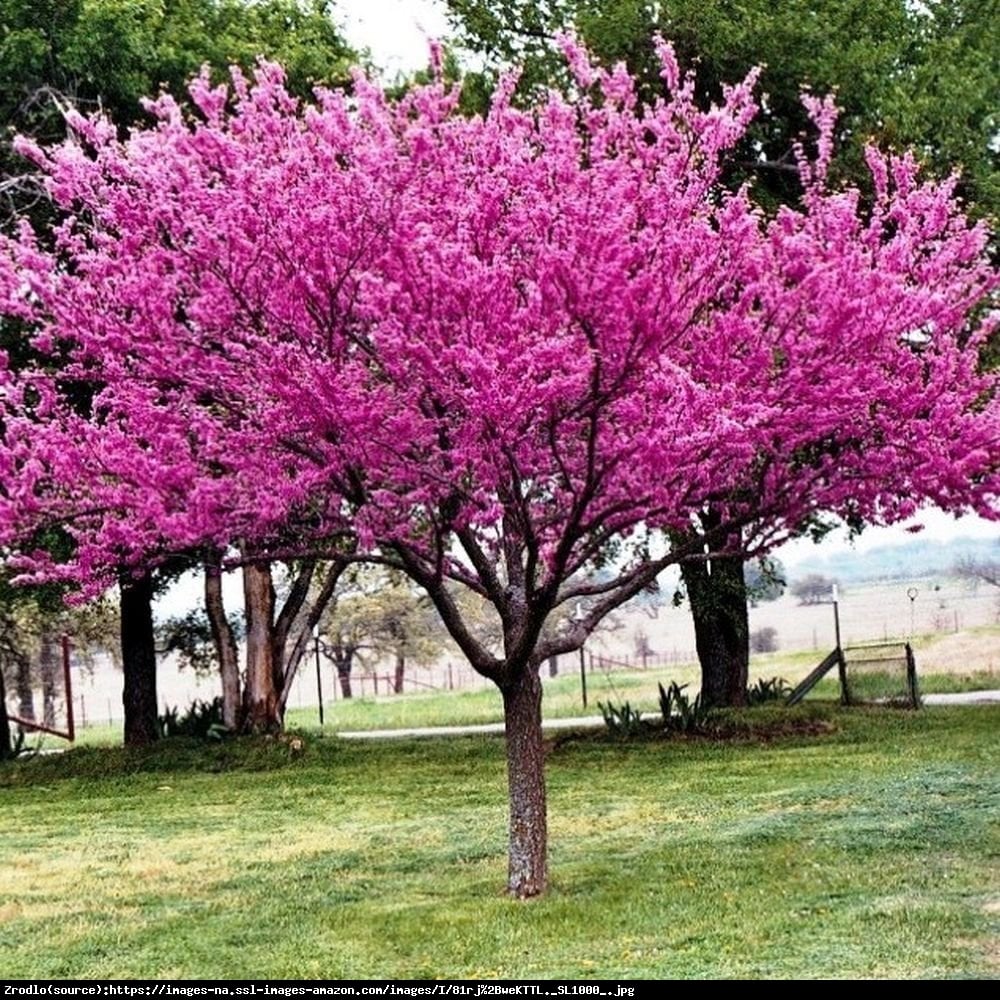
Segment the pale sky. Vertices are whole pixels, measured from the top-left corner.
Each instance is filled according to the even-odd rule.
[[[447,33],[444,5],[436,0],[337,0],[337,18],[348,41],[356,47],[369,49],[376,65],[383,69],[387,78],[392,79],[396,74],[427,66],[428,39],[443,39]]]
[[[818,545],[807,539],[790,542],[779,548],[774,554],[789,567],[820,556],[846,551],[865,552],[881,546],[902,544],[915,538],[943,542],[958,537],[970,537],[995,540],[1000,540],[1000,523],[969,515],[958,519],[934,508],[898,526],[888,527],[867,527],[853,543],[848,540],[846,529],[832,533]],[[906,528],[920,524],[924,529],[915,535]]]

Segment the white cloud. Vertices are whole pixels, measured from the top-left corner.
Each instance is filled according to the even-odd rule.
[[[391,79],[398,74],[409,72],[427,65],[429,40],[442,39],[449,33],[444,5],[436,0],[340,0],[337,5],[337,17],[347,39],[355,47],[368,49],[375,64],[383,70],[387,78]]]

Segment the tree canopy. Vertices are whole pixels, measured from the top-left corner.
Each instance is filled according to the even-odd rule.
[[[560,31],[573,30],[607,62],[621,60],[638,76],[640,96],[651,100],[660,92],[660,68],[647,41],[654,29],[672,39],[683,60],[698,63],[695,96],[703,107],[721,99],[726,83],[760,65],[761,107],[725,165],[724,182],[734,190],[749,180],[753,200],[771,213],[781,204],[797,204],[804,191],[795,165],[795,145],[811,127],[801,92],[836,93],[839,113],[830,176],[857,184],[868,197],[872,194],[864,149],[870,141],[884,149],[910,147],[939,176],[962,171],[957,191],[974,213],[997,219],[1000,208],[1000,178],[996,95],[1000,90],[1000,24],[995,3],[939,2],[920,4],[891,0],[859,5],[852,0],[836,0],[820,5],[799,0],[778,4],[757,0],[737,4],[726,0],[629,0],[613,4],[579,0],[447,0],[461,42],[485,59],[486,71],[466,76],[467,103],[484,100],[505,66],[523,65],[519,98],[529,102],[549,85],[573,88],[557,40]],[[749,663],[748,603],[755,599],[744,578],[753,570],[739,558],[711,558],[707,545],[697,560],[682,563],[682,576],[693,619],[702,676],[702,703],[738,705],[746,698]],[[1000,359],[1000,336],[995,335],[981,348],[981,364],[995,367]],[[832,527],[833,521],[810,518],[800,528],[815,535]],[[851,519],[851,530],[861,530],[863,522]],[[706,509],[703,520],[711,522],[716,514]]]

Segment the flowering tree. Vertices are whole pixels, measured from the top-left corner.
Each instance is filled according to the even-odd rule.
[[[805,205],[764,218],[746,192],[722,192],[719,170],[754,114],[753,76],[727,90],[723,105],[701,112],[668,44],[657,45],[668,97],[641,108],[625,70],[601,71],[566,43],[581,95],[520,112],[509,105],[510,80],[483,119],[456,115],[457,94],[437,82],[392,102],[359,75],[353,97],[326,91],[304,108],[286,94],[279,68],[262,64],[252,84],[235,72],[231,91],[194,81],[190,114],[166,96],[150,104],[160,123],[121,142],[104,122],[74,119],[75,140],[47,152],[26,144],[70,218],[53,233],[22,232],[2,247],[0,295],[4,314],[30,327],[36,349],[65,361],[57,380],[43,368],[4,379],[3,530],[11,543],[41,520],[64,522],[76,541],[75,561],[59,567],[22,545],[20,563],[28,577],[70,577],[99,590],[119,566],[142,566],[172,548],[236,545],[258,556],[322,553],[346,535],[356,556],[401,569],[423,587],[470,664],[499,687],[505,707],[510,804],[510,893],[523,897],[543,892],[548,878],[539,667],[550,656],[575,650],[606,615],[650,585],[668,563],[705,556],[666,543],[711,510],[708,546],[765,551],[817,510],[883,522],[901,519],[925,503],[997,513],[999,415],[992,381],[976,373],[976,348],[996,320],[983,309],[998,280],[985,254],[986,232],[960,216],[950,184],[920,183],[913,160],[868,153],[875,197],[866,207],[858,190],[827,190],[833,105],[810,101],[820,138],[814,158],[799,150]],[[488,647],[470,625],[455,592],[466,587],[493,608],[502,642]],[[64,398],[84,391],[90,406],[66,407]]]
[[[573,24],[593,50],[608,61],[623,60],[638,77],[640,95],[660,92],[659,69],[648,39],[659,26],[676,38],[681,52],[698,59],[698,98],[706,102],[725,82],[740,78],[755,64],[764,64],[759,86],[767,93],[767,102],[727,159],[726,184],[732,188],[752,176],[754,201],[761,205],[798,204],[801,188],[791,148],[810,123],[800,98],[803,80],[820,92],[834,91],[843,110],[837,122],[833,173],[864,185],[868,176],[862,149],[870,141],[918,148],[920,159],[942,173],[961,166],[960,194],[972,212],[995,221],[1000,215],[1000,159],[996,154],[995,95],[1000,87],[1000,63],[986,54],[996,46],[986,25],[996,21],[994,9],[966,0],[929,4],[895,0],[860,7],[851,0],[825,0],[820,18],[807,0],[746,0],[737,5],[717,0],[622,0],[610,5],[584,0],[447,0],[446,5],[462,45],[480,54],[487,72],[465,76],[464,94],[488,91],[492,68],[516,63],[524,66],[517,90],[526,95],[541,85],[572,86],[554,35]],[[682,563],[681,575],[700,663],[702,704],[745,704],[749,663],[749,581],[753,565],[735,554],[707,554],[705,559]],[[980,355],[1000,360],[1000,338],[994,337]],[[813,538],[833,522],[803,524]]]

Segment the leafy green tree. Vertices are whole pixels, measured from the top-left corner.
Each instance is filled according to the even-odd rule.
[[[27,722],[39,722],[47,726],[57,725],[56,704],[60,697],[61,637],[64,633],[70,637],[74,662],[82,668],[93,669],[97,657],[108,655],[115,657],[120,625],[118,610],[114,603],[105,599],[70,607],[63,603],[60,589],[54,586],[27,589],[11,586],[5,573],[0,579],[0,725],[0,760],[11,752],[11,736],[6,698],[12,700],[16,717]],[[35,700],[40,690],[41,701]]]
[[[786,573],[781,561],[773,558],[764,558],[747,562],[744,566],[744,575],[748,598],[752,608],[761,602],[768,602],[778,599],[783,595],[786,585]]]
[[[120,127],[142,118],[141,100],[165,88],[182,94],[188,79],[208,63],[221,79],[232,63],[250,70],[260,55],[284,64],[292,91],[307,94],[314,84],[343,84],[356,57],[338,33],[329,0],[47,0],[0,0],[0,119],[8,140],[0,157],[0,190],[7,198],[8,208],[22,208],[38,197],[24,178],[25,166],[10,150],[9,139],[19,132],[47,142],[62,138],[64,131],[62,108],[69,104],[83,111],[105,110]]]
[[[215,676],[219,671],[218,655],[215,637],[210,620],[204,608],[189,610],[185,615],[174,616],[158,623],[155,628],[159,652],[165,655],[177,655],[179,666],[183,669],[190,669],[199,677]],[[229,615],[228,624],[236,640],[242,638],[242,622],[235,616]]]
[[[812,573],[794,581],[789,588],[792,596],[797,598],[801,605],[818,604],[829,601],[837,581],[821,574]]]
[[[399,694],[403,689],[407,662],[434,661],[448,645],[447,635],[430,600],[397,572],[374,566],[357,566],[344,574],[339,591],[329,603],[320,622],[321,639],[336,668],[343,698],[353,697],[351,674],[356,661],[371,667],[386,658],[393,661],[393,688]]]
[[[140,101],[164,88],[182,92],[188,79],[207,62],[221,79],[233,63],[249,69],[260,55],[280,62],[287,70],[290,90],[305,94],[314,84],[343,84],[355,56],[337,31],[330,0],[126,0],[1,0],[0,5],[0,105],[7,124],[36,121],[33,112],[54,125],[59,120],[52,107],[34,98],[55,91],[86,111],[102,106],[117,123],[126,123],[140,116]]]

